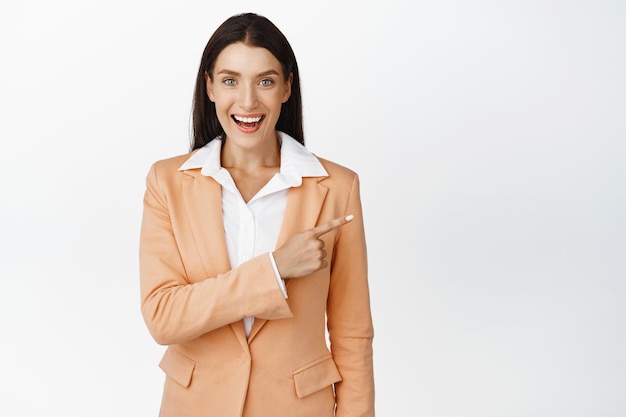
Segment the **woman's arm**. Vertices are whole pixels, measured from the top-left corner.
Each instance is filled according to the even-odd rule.
[[[367,271],[367,256],[358,178],[355,174],[345,213],[354,213],[354,220],[338,229],[334,246],[331,268],[331,277],[328,304],[328,328],[332,354],[343,380],[335,384],[337,403],[336,417],[374,417],[374,390],[372,345],[373,337],[373,327],[371,315]]]

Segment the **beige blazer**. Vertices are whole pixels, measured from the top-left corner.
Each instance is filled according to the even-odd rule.
[[[294,234],[343,215],[354,214],[355,220],[323,237],[328,253],[329,267],[302,278],[285,281],[289,298],[284,298],[276,281],[268,254],[261,255],[231,270],[225,242],[220,185],[197,169],[177,171],[189,154],[154,163],[148,175],[140,242],[140,278],[142,314],[151,334],[158,343],[168,346],[160,364],[166,376],[160,415],[164,417],[357,417],[374,417],[374,390],[372,356],[373,329],[369,302],[366,251],[358,178],[354,172],[331,162],[319,159],[330,176],[317,178],[304,178],[301,186],[289,189],[287,206],[277,247]],[[256,317],[250,336],[245,336],[242,319],[251,316]],[[325,332],[327,326],[331,346],[327,346]]]

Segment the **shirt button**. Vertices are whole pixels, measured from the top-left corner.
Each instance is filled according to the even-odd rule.
[[[249,260],[249,256],[246,254],[247,255],[243,255],[242,259],[244,263],[245,262]]]

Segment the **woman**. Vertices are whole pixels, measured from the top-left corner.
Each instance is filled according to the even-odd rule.
[[[299,74],[295,57],[286,37],[267,19],[252,13],[229,17],[210,38],[201,61],[194,100],[192,153],[156,162],[148,172],[140,246],[140,265],[142,314],[155,341],[168,347],[160,364],[166,376],[160,416],[193,417],[374,416],[374,392],[372,357],[373,332],[368,293],[366,251],[357,174],[343,167],[312,155],[304,146]]]

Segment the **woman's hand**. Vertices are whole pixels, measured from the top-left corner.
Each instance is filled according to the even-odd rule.
[[[324,247],[324,241],[319,237],[346,224],[354,218],[351,214],[347,216],[338,218],[308,230],[299,233],[293,236],[278,249],[272,253],[280,275],[283,279],[290,278],[299,278],[310,274],[328,266],[327,253]]]

